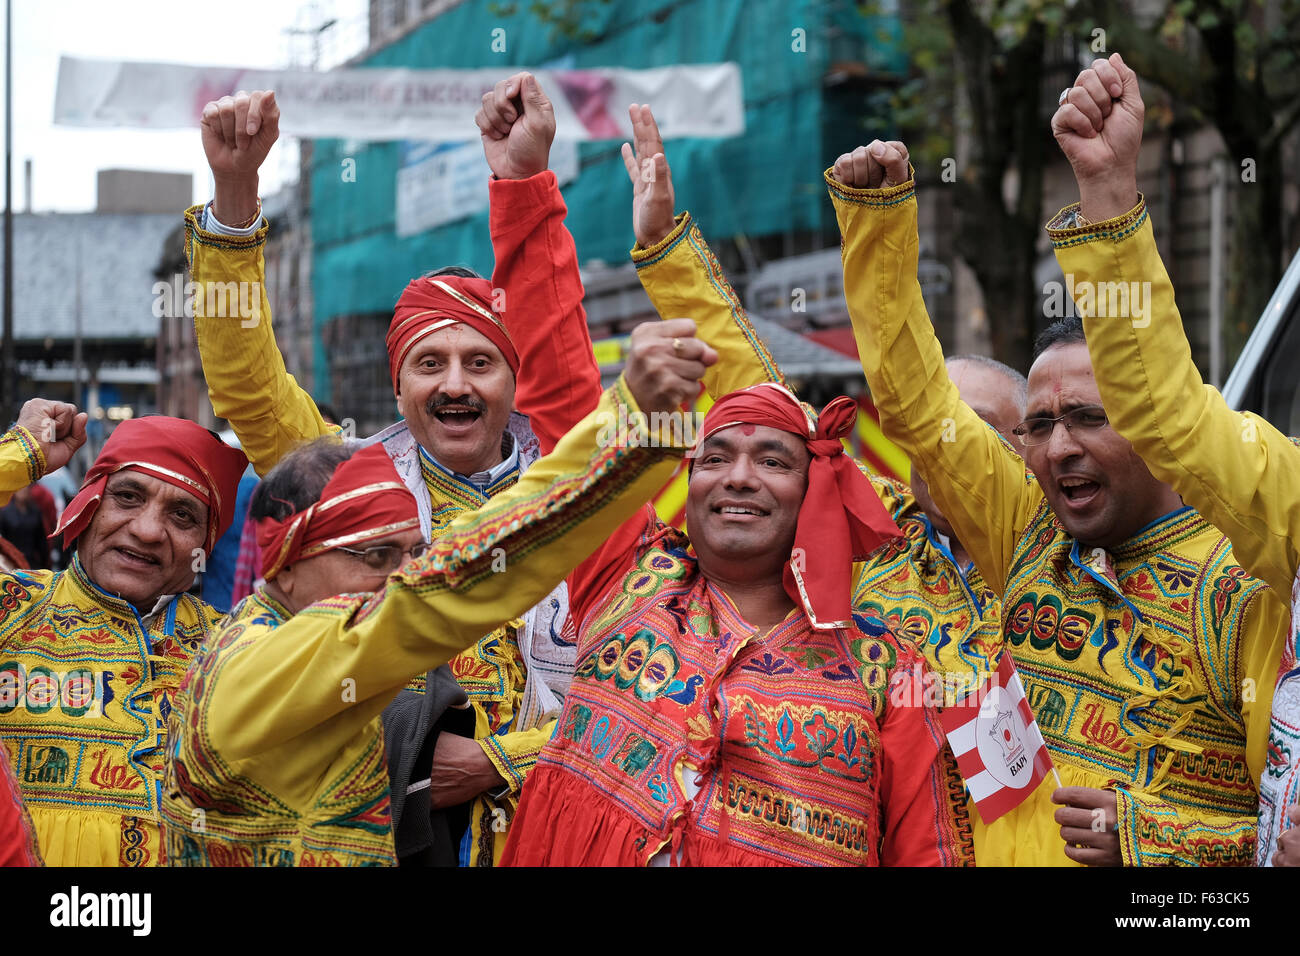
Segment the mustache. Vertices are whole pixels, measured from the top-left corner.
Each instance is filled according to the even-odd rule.
[[[426,412],[431,415],[444,408],[453,407],[460,409],[471,409],[481,414],[486,413],[486,403],[479,399],[472,396],[467,396],[456,398],[443,394],[429,400],[426,404]]]

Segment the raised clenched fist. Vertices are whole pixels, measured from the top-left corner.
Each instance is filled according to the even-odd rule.
[[[698,394],[700,381],[708,368],[719,360],[716,351],[695,336],[696,328],[694,321],[687,318],[676,318],[657,322],[647,322],[636,327],[632,332],[624,378],[642,412],[670,412]]]
[[[833,167],[833,177],[847,187],[869,189],[886,188],[903,184],[910,179],[908,149],[902,142],[874,140],[866,146],[860,146],[851,152],[843,154],[837,159]]]
[[[1136,74],[1124,62],[1119,52],[1106,59],[1099,59],[1081,73],[1065,94],[1051,122],[1052,132],[1071,165],[1080,188],[1084,215],[1095,222],[1124,213],[1136,203],[1136,171],[1143,130],[1144,108]]]
[[[46,472],[50,473],[66,465],[75,453],[86,441],[86,423],[88,416],[83,412],[79,413],[74,405],[40,398],[28,400],[21,409],[16,423],[23,427],[35,438],[46,460]]]
[[[278,137],[280,112],[273,91],[240,92],[205,104],[200,125],[204,150],[215,182],[214,213],[219,221],[227,225],[241,224],[257,213],[258,171]]]
[[[494,175],[501,179],[521,179],[530,177],[548,168],[550,148],[555,136],[556,126],[553,105],[531,73],[521,72],[497,83],[493,89],[484,95],[475,119],[480,130],[485,156]]]

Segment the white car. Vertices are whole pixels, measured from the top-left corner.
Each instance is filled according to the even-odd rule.
[[[1300,252],[1297,252],[1247,342],[1223,389],[1225,400],[1234,409],[1258,413],[1287,435],[1300,436],[1300,336]]]

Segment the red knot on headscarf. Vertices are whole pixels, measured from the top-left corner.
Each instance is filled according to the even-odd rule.
[[[696,446],[697,451],[712,433],[736,424],[765,425],[800,437],[811,455],[806,492],[799,512],[791,558],[786,564],[782,581],[788,594],[807,614],[815,629],[851,627],[852,562],[863,559],[885,542],[901,534],[869,480],[845,453],[841,438],[851,432],[857,416],[857,403],[843,395],[829,402],[815,421],[789,390],[775,383],[763,383],[726,394],[711,407],[702,425]]]
[[[398,387],[398,373],[407,354],[416,343],[428,335],[457,323],[464,323],[485,336],[499,349],[513,372],[518,373],[519,359],[501,318],[492,309],[493,292],[491,283],[484,279],[446,275],[418,278],[411,281],[398,300],[386,339],[390,362],[390,370],[395,394]]]
[[[190,493],[208,508],[208,524],[203,551],[209,552],[232,521],[238,483],[249,463],[243,452],[226,444],[208,430],[191,421],[163,416],[147,416],[124,421],[116,427],[88,472],[79,491],[65,509],[58,526],[50,537],[63,534],[65,548],[89,525],[101,502],[108,479],[112,474],[125,469],[140,471]]]
[[[310,558],[329,550],[363,544],[420,526],[416,500],[400,478],[384,446],[376,444],[361,449],[338,466],[324,488],[320,500],[282,520],[266,517],[257,521],[257,541],[262,553],[262,577],[270,581],[284,568],[299,560]]]

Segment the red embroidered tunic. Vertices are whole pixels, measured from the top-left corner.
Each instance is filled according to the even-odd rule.
[[[561,718],[523,792],[502,862],[521,865],[644,865],[663,849],[681,863],[697,865],[880,864],[947,865],[961,859],[945,779],[941,731],[922,707],[891,706],[886,689],[892,675],[911,674],[915,656],[885,631],[815,631],[800,608],[764,636],[744,621],[726,595],[700,573],[688,539],[646,509],[576,571],[570,581],[573,613],[580,632],[578,665]]]
[[[4,742],[0,739],[0,867],[29,866],[43,866],[37,843],[34,828],[22,802],[19,788],[10,766],[10,757],[6,751]]]

